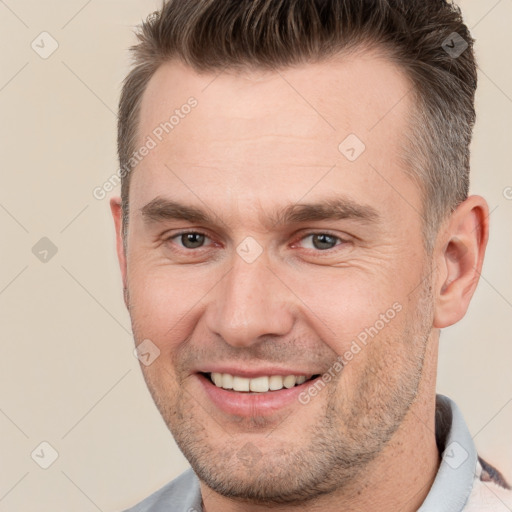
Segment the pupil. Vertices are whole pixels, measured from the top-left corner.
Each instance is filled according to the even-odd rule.
[[[185,248],[196,248],[201,246],[204,242],[204,235],[203,235],[199,233],[189,233],[182,235],[182,242]]]
[[[318,249],[327,249],[331,248],[336,245],[336,238],[327,234],[318,234],[313,236],[313,245]]]

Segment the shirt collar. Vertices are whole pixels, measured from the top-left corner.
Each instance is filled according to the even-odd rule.
[[[459,408],[452,400],[445,396],[438,394],[436,398],[436,439],[442,458],[438,472],[429,493],[418,512],[462,512],[473,487],[478,456],[475,445]]]

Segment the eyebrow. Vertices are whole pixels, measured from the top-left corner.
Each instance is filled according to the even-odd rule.
[[[360,204],[349,198],[337,196],[313,203],[298,203],[287,206],[283,209],[272,213],[264,219],[264,225],[271,227],[327,220],[338,220],[351,219],[367,224],[376,223],[380,220],[380,216],[376,209],[366,204]],[[155,223],[170,220],[178,220],[214,226],[220,223],[214,218],[218,217],[205,210],[161,197],[157,197],[141,208],[141,213],[146,223]]]

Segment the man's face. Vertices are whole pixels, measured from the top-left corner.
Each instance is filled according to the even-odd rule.
[[[149,366],[141,365],[152,396],[177,442],[199,477],[218,493],[272,503],[292,502],[329,492],[356,477],[380,453],[403,420],[419,389],[426,343],[433,323],[428,275],[429,267],[423,249],[420,190],[405,174],[400,158],[411,107],[410,85],[402,73],[385,60],[366,52],[327,63],[305,65],[275,73],[228,73],[199,75],[179,63],[164,64],[150,81],[142,101],[138,148],[151,136],[157,143],[134,171],[131,181],[126,277],[129,305],[136,344],[148,339],[161,353]],[[182,109],[179,121],[160,142],[154,131],[192,96],[198,101],[193,109]],[[210,373],[228,374],[217,378],[218,384],[260,390],[252,392],[222,389],[210,381]],[[294,387],[294,378],[281,380],[276,376],[302,376]],[[353,133],[366,145],[365,151],[353,136],[340,146]],[[330,374],[301,384],[306,377]]]

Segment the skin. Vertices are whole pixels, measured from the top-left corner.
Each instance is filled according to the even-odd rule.
[[[192,95],[199,104],[138,166],[131,177],[128,236],[123,244],[120,198],[110,201],[117,234],[118,255],[136,344],[148,338],[160,349],[160,356],[142,371],[157,406],[180,447],[200,478],[204,509],[208,512],[277,510],[415,511],[423,503],[440,464],[434,431],[436,367],[440,329],[462,319],[477,285],[488,236],[488,207],[483,197],[471,196],[442,224],[432,254],[424,252],[421,190],[404,174],[399,150],[412,106],[408,78],[386,58],[368,50],[319,63],[306,64],[278,72],[198,73],[178,62],[165,63],[152,78],[143,97],[139,130],[140,142]],[[196,369],[215,361],[250,368],[276,363],[312,374],[327,372],[339,354],[347,353],[353,340],[397,302],[402,308],[307,405],[296,403],[267,416],[238,417],[224,413],[209,400],[198,380]],[[331,219],[275,224],[271,214],[292,204],[321,203],[339,195],[375,210],[379,220]],[[150,220],[141,210],[158,197],[202,209],[215,218],[213,224],[168,218]],[[349,163],[337,146],[352,132],[367,145],[358,160]],[[249,264],[235,250],[246,237],[255,238],[263,253]],[[184,230],[206,234],[202,248],[186,248],[177,234]],[[333,235],[329,249],[319,249],[310,233]],[[254,455],[249,462],[239,455],[248,451]]]

